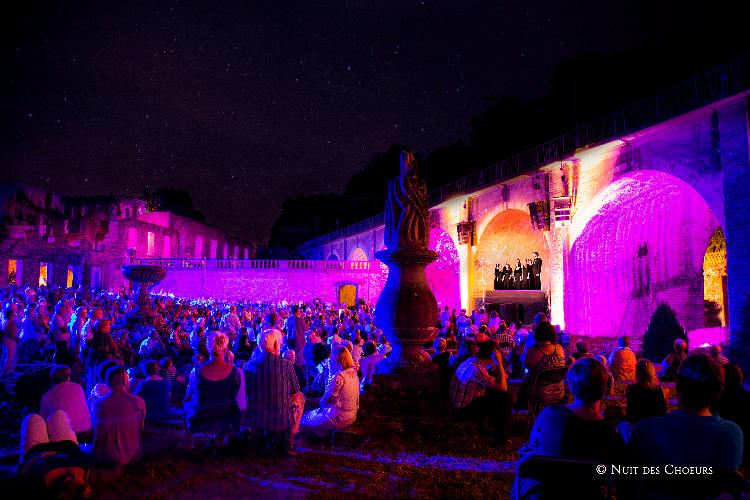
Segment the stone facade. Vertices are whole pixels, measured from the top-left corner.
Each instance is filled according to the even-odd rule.
[[[0,284],[8,284],[12,281],[21,286],[40,284],[40,273],[46,268],[48,285],[64,286],[79,286],[86,280],[93,286],[116,290],[128,284],[119,271],[123,264],[134,258],[193,258],[198,250],[207,258],[212,248],[216,248],[220,258],[237,259],[254,257],[255,252],[252,244],[228,236],[226,232],[216,227],[166,212],[149,212],[145,201],[137,198],[108,196],[88,197],[67,197],[29,186],[0,182]]]

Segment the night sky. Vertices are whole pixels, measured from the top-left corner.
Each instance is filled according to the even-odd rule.
[[[552,69],[566,58],[585,53],[607,54],[632,49],[680,24],[696,22],[699,14],[676,2],[582,0],[574,2],[482,1],[273,1],[187,3],[179,1],[117,2],[25,2],[25,12],[3,12],[0,165],[4,178],[67,194],[136,194],[162,187],[186,189],[209,221],[249,239],[265,240],[285,197],[341,190],[350,176],[391,144],[406,143],[421,154],[467,136],[469,120],[491,104],[481,96],[534,97],[545,93]]]

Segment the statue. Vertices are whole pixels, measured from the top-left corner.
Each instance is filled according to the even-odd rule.
[[[436,299],[426,280],[425,267],[436,260],[438,255],[429,249],[429,208],[426,183],[417,176],[417,162],[410,152],[402,152],[400,159],[400,176],[389,182],[385,214],[385,225],[384,242],[387,249],[376,253],[376,257],[389,267],[389,275],[379,298],[376,309],[377,322],[393,345],[393,351],[383,369],[396,377],[401,386],[423,387],[434,384],[437,379],[437,370],[422,348],[424,344],[433,341],[438,331],[434,326],[438,313]]]
[[[428,246],[429,230],[428,200],[426,183],[417,176],[417,161],[411,152],[402,151],[400,158],[400,176],[396,179],[389,181],[388,194],[385,210],[385,233],[384,238],[386,247],[390,250],[426,250]]]

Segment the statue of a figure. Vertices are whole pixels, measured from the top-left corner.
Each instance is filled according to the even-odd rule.
[[[385,244],[389,250],[407,249],[426,250],[428,246],[429,233],[428,200],[426,184],[417,175],[417,162],[412,153],[403,151],[400,157],[400,177],[389,182],[388,194],[385,217]]]

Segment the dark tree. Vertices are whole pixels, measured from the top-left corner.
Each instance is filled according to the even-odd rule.
[[[159,211],[167,211],[199,221],[205,221],[205,215],[194,207],[190,194],[185,191],[180,189],[161,188],[151,193],[146,193],[145,197],[150,210]]]
[[[644,356],[649,359],[655,362],[661,362],[669,353],[673,351],[673,344],[675,340],[679,338],[687,341],[687,337],[683,327],[678,322],[675,311],[666,303],[662,302],[656,309],[653,314],[649,323],[647,331],[644,337],[642,347]]]

